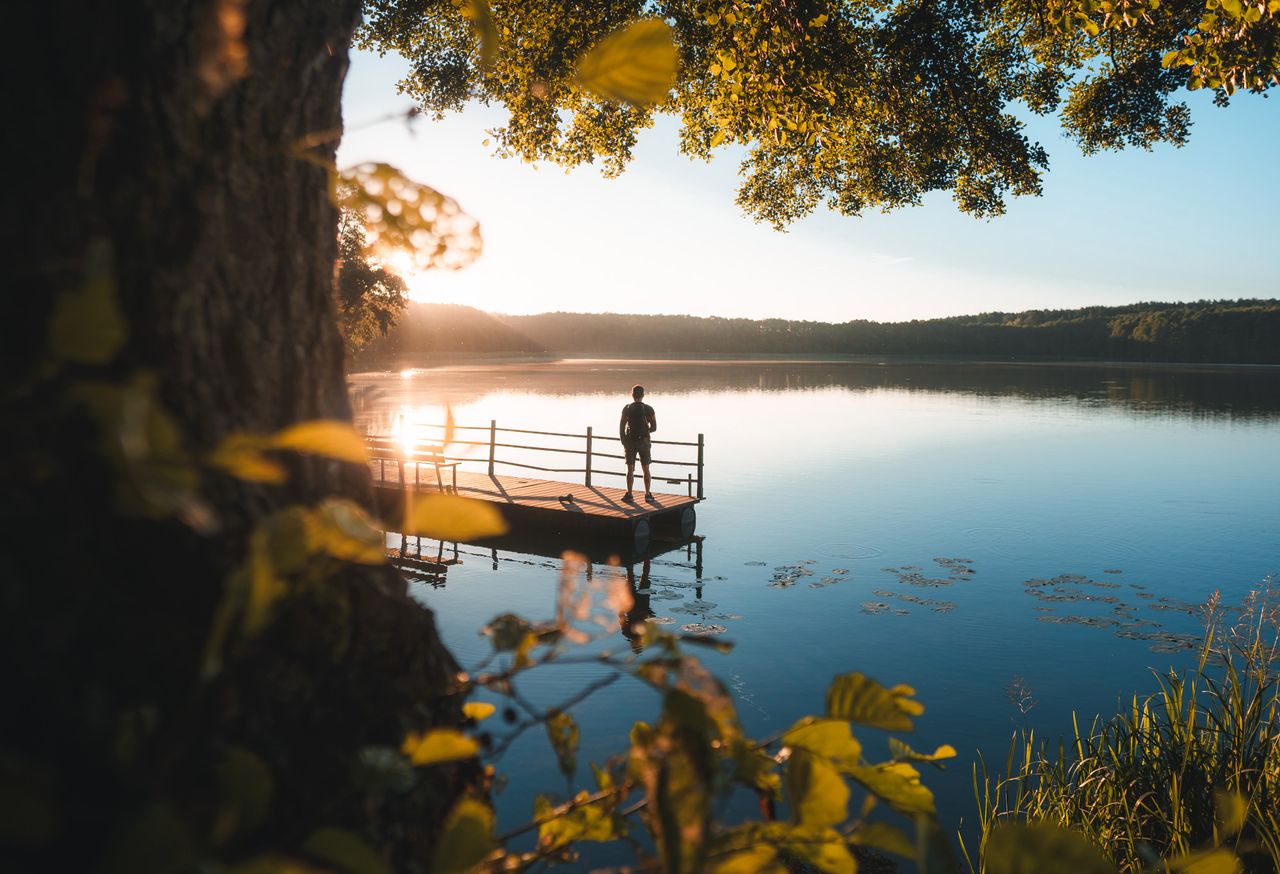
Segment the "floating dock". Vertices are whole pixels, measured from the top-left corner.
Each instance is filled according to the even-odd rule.
[[[453,493],[494,505],[515,530],[536,530],[541,538],[570,539],[586,537],[624,543],[632,553],[645,553],[651,541],[688,541],[696,529],[696,506],[703,498],[704,444],[700,434],[697,442],[653,441],[655,446],[696,448],[696,461],[653,460],[653,484],[685,485],[687,495],[655,491],[652,503],[644,499],[641,473],[637,465],[635,501],[623,502],[624,489],[593,484],[593,476],[626,476],[623,469],[592,469],[600,458],[622,460],[622,455],[600,452],[594,444],[615,438],[595,437],[589,428],[584,435],[500,428],[492,421],[488,428],[451,425],[434,443],[417,433],[368,438],[370,465],[379,511],[394,525],[405,504],[405,493]],[[585,456],[584,468],[551,467],[527,463],[531,455],[540,451]],[[504,465],[543,472],[583,475],[581,483],[496,473],[494,468]],[[499,442],[502,432],[558,439],[558,445]],[[488,441],[458,438],[458,432],[488,430]],[[497,449],[521,450],[520,460],[498,458]],[[488,457],[460,453],[472,447],[487,447]],[[662,468],[680,468],[685,474],[679,478],[661,474]],[[462,470],[464,464],[483,466],[485,471]],[[564,446],[564,437],[578,445]]]

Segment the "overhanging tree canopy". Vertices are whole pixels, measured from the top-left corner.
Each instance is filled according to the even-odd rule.
[[[703,159],[725,142],[746,146],[738,204],[752,217],[782,227],[825,204],[846,215],[916,204],[930,191],[950,191],[961,210],[983,218],[1003,213],[1007,195],[1038,194],[1048,158],[1043,148],[1027,139],[1016,113],[1021,106],[1041,115],[1061,111],[1062,124],[1086,151],[1187,141],[1190,110],[1176,97],[1183,88],[1214,88],[1221,103],[1237,90],[1266,91],[1280,80],[1280,0],[911,0],[726,2],[722,0],[586,3],[546,0],[495,3],[491,10],[451,0],[369,0],[362,37],[364,47],[401,52],[414,66],[404,88],[430,113],[456,110],[472,99],[505,105],[511,120],[496,132],[498,154],[571,166],[600,160],[607,174],[618,174],[629,159],[638,134],[660,110],[680,115],[682,151]],[[671,23],[680,54],[678,79],[667,102],[641,109],[602,99],[574,81],[579,57],[605,36],[640,16],[655,16]],[[474,21],[491,21],[494,47],[482,53]]]

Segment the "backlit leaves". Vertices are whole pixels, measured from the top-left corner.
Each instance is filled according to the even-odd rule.
[[[270,438],[270,445],[274,448],[294,451],[327,457],[359,464],[367,462],[367,454],[364,441],[354,430],[350,423],[334,420],[314,420],[301,422],[283,429]]]
[[[445,494],[411,495],[403,526],[404,533],[424,536],[443,541],[467,541],[501,535],[507,531],[508,527],[500,512],[494,507],[486,502]]]
[[[782,742],[786,745],[806,750],[829,760],[838,768],[856,767],[861,764],[861,745],[851,734],[849,723],[843,719],[833,720],[820,720],[806,719],[799,722],[783,736]]]
[[[342,560],[366,564],[382,564],[385,559],[383,532],[357,504],[344,499],[328,499],[308,515],[307,533],[312,550]]]
[[[898,731],[910,731],[914,727],[910,718],[922,714],[924,706],[914,699],[915,691],[911,686],[902,685],[886,688],[862,674],[855,672],[837,677],[828,689],[827,698],[827,715],[832,718],[843,719],[876,728]]]
[[[367,243],[373,253],[385,255],[393,251],[403,252],[411,257],[420,269],[434,268],[457,269],[468,265],[478,257],[483,246],[478,222],[462,210],[456,201],[431,187],[411,180],[395,167],[384,163],[367,163],[339,171],[336,196],[340,207],[350,209],[363,218]]]
[[[823,827],[837,825],[846,818],[850,791],[841,775],[827,760],[798,749],[788,760],[784,778],[793,821],[799,824]]]
[[[986,871],[990,874],[1115,874],[1116,868],[1085,837],[1071,830],[1047,824],[1026,824],[1012,823],[998,827],[992,832],[985,849]]]
[[[479,753],[479,745],[477,741],[459,732],[448,729],[435,729],[422,733],[414,732],[406,735],[400,750],[417,767],[476,757]]]
[[[270,452],[274,450],[286,450],[315,455],[353,463],[366,463],[367,455],[363,440],[348,423],[335,420],[314,420],[297,423],[273,434],[261,435],[238,431],[226,435],[208,456],[208,463],[241,480],[271,484],[283,483],[288,477],[285,468]]]
[[[936,811],[934,797],[930,790],[921,783],[919,771],[907,763],[889,763],[849,769],[845,772],[875,795],[900,812],[906,814],[926,814],[932,816]]]
[[[462,0],[460,7],[463,14],[470,22],[477,38],[482,69],[486,69],[492,65],[496,57],[498,46],[498,33],[487,0]]]
[[[446,819],[433,855],[431,870],[439,874],[457,874],[468,871],[483,860],[494,847],[494,815],[491,808],[473,798],[463,798],[453,808]]]
[[[661,102],[675,84],[678,56],[669,25],[659,19],[641,19],[607,37],[579,60],[576,77],[578,84],[607,100],[641,105]]]
[[[946,759],[953,758],[957,755],[955,748],[946,744],[940,746],[932,753],[921,753],[914,750],[909,746],[896,738],[889,738],[888,743],[891,755],[895,760],[924,762],[932,764],[936,767],[942,768],[941,762]]]

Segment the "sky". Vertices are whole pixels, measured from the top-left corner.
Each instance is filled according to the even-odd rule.
[[[479,260],[462,270],[414,272],[399,262],[414,300],[466,304],[486,311],[519,314],[555,311],[688,314],[727,317],[896,321],[983,312],[1213,298],[1280,297],[1280,100],[1239,94],[1227,110],[1217,109],[1203,92],[1189,95],[1194,124],[1189,145],[1083,156],[1051,119],[1030,118],[1027,133],[1051,153],[1042,196],[1010,199],[1006,216],[980,221],[959,212],[947,193],[934,193],[919,207],[849,218],[823,210],[780,233],[745,216],[734,203],[740,150],[725,148],[709,164],[679,154],[676,119],[666,116],[642,134],[630,167],[617,179],[604,179],[597,167],[563,168],[496,158],[485,144],[487,131],[502,124],[506,111],[476,104],[441,121],[402,118],[413,102],[396,91],[409,66],[399,56],[355,52],[344,92],[345,135],[338,152],[338,166],[381,160],[453,197],[480,222],[485,248]]]

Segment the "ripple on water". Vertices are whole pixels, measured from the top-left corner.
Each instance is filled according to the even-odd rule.
[[[825,555],[836,558],[843,558],[853,560],[873,559],[884,554],[883,550],[873,546],[848,543],[837,543],[822,548],[820,552]]]
[[[1014,550],[1032,540],[1032,535],[1027,530],[1010,527],[985,526],[965,529],[964,533],[976,540],[983,550],[1004,557],[1012,557]]]

